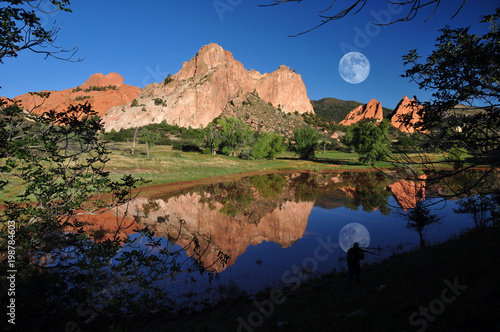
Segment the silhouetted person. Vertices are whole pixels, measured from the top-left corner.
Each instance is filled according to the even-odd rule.
[[[364,260],[364,251],[359,247],[359,243],[354,243],[352,248],[347,251],[347,261],[349,273],[348,276],[348,284],[351,285],[353,277],[357,278],[356,279],[356,284],[359,285],[360,283],[360,260]]]

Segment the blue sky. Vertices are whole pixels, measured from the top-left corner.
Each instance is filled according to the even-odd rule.
[[[451,20],[461,1],[444,0],[436,14],[425,23],[430,11],[422,12],[412,21],[381,27],[372,26],[371,21],[400,18],[402,14],[389,7],[387,1],[372,0],[359,13],[328,24],[302,36],[291,38],[287,35],[301,32],[319,24],[318,11],[327,8],[331,0],[311,0],[263,8],[259,4],[271,3],[271,0],[192,0],[188,1],[156,0],[139,0],[71,1],[72,14],[61,12],[41,16],[48,29],[55,22],[61,27],[56,44],[68,48],[78,45],[77,57],[86,58],[78,63],[61,61],[24,51],[16,58],[4,59],[4,64],[0,64],[0,96],[12,97],[31,91],[67,89],[78,86],[94,73],[116,72],[123,76],[126,84],[142,87],[150,83],[162,81],[168,73],[174,74],[179,71],[184,61],[189,61],[202,46],[213,42],[232,52],[234,57],[244,65],[247,70],[254,69],[262,73],[274,71],[282,64],[289,66],[302,76],[307,88],[309,98],[315,100],[327,97],[359,101],[365,103],[374,98],[382,102],[382,106],[393,108],[404,95],[426,98],[429,92],[419,90],[409,79],[399,77],[405,70],[401,57],[412,49],[418,49],[422,55],[430,54],[440,29],[448,25],[455,27],[472,26],[472,31],[483,33],[488,25],[477,23],[481,15],[492,14],[499,1],[483,0],[467,1],[461,12]],[[343,81],[338,71],[338,62],[348,50],[360,51],[370,60],[371,73],[363,83],[353,84]],[[343,1],[337,1],[331,12],[341,10]]]

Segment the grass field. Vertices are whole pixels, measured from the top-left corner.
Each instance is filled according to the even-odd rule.
[[[146,157],[146,145],[137,145],[135,157],[131,155],[130,144],[113,142],[108,145],[110,149],[109,161],[106,165],[106,170],[110,172],[112,179],[116,180],[127,174],[150,181],[147,186],[157,186],[163,184],[183,183],[195,181],[207,183],[218,181],[222,177],[230,176],[234,177],[246,175],[287,171],[313,171],[358,170],[370,170],[371,166],[359,163],[357,153],[348,153],[336,151],[316,152],[316,160],[301,160],[293,152],[284,152],[274,160],[245,160],[235,157],[220,155],[209,155],[196,152],[185,152],[173,150],[171,146],[160,145],[152,147],[149,158]],[[22,181],[11,177],[12,182],[0,194],[0,202],[13,199],[22,191]],[[392,167],[388,162],[378,162],[375,167],[381,168]]]

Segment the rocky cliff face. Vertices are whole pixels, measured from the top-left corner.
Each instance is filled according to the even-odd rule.
[[[110,109],[104,118],[105,127],[107,131],[146,125],[152,123],[159,123],[164,120],[168,123],[186,127],[190,126],[196,128],[207,125],[222,113],[224,109],[236,99],[236,104],[240,98],[245,100],[244,94],[248,92],[254,92],[266,102],[278,107],[285,113],[298,111],[300,113],[311,112],[313,108],[308,98],[305,86],[300,75],[285,66],[281,66],[275,72],[262,74],[254,70],[247,71],[239,61],[235,60],[230,52],[215,44],[203,46],[196,55],[189,62],[185,62],[181,70],[173,76],[168,84],[156,83],[146,86],[143,91],[137,98],[136,106],[130,103]]]
[[[347,126],[365,119],[375,119],[379,122],[381,122],[383,118],[383,110],[380,102],[372,98],[367,104],[358,106],[350,112],[349,112],[344,120],[339,123],[342,125]]]
[[[415,99],[409,99],[406,95],[404,97],[398,104],[396,108],[391,116],[391,122],[393,126],[404,132],[413,133],[415,130],[414,124],[422,119],[419,113],[423,108],[423,106],[415,104]]]
[[[64,111],[72,104],[90,102],[96,112],[100,115],[104,115],[107,110],[114,106],[130,102],[138,95],[141,90],[140,88],[124,84],[124,78],[118,74],[114,73],[110,73],[105,75],[98,73],[93,75],[84,83],[78,87],[59,91],[43,91],[50,92],[50,96],[46,99],[39,96],[35,96],[28,93],[15,97],[14,101],[20,103],[24,109],[31,110],[38,106],[35,110],[36,113],[41,113],[50,110]]]

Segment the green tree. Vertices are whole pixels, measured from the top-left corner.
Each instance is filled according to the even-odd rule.
[[[387,124],[382,124],[376,125],[370,121],[360,121],[360,122],[353,124],[346,129],[346,134],[342,139],[343,143],[348,146],[353,148],[355,152],[359,154],[359,160],[364,163],[373,164],[377,161],[385,160],[388,152],[387,145]]]
[[[208,124],[206,128],[203,131],[203,135],[204,145],[209,152],[213,155],[215,155],[219,149],[222,141],[222,138],[220,133],[218,129],[215,124],[214,122]]]
[[[402,214],[402,216],[407,222],[406,227],[413,230],[417,231],[419,235],[421,248],[425,247],[425,241],[423,233],[426,227],[436,223],[439,223],[442,218],[434,214],[431,214],[429,208],[424,205],[423,201],[417,201],[415,207],[410,209],[407,213]]]
[[[16,104],[0,101],[0,194],[10,199],[2,203],[0,217],[0,271],[16,270],[16,300],[19,305],[16,312],[16,325],[21,330],[67,330],[71,316],[86,324],[96,320],[97,312],[91,310],[85,320],[78,315],[83,305],[96,302],[99,312],[111,315],[133,315],[166,305],[167,294],[162,283],[172,282],[181,272],[205,272],[205,268],[193,259],[179,263],[180,252],[173,245],[160,243],[147,228],[137,229],[138,235],[133,238],[121,236],[121,231],[132,226],[124,217],[118,217],[118,208],[127,210],[127,204],[136,196],[131,191],[146,182],[127,175],[115,181],[106,170],[108,152],[105,142],[99,139],[103,128],[101,120],[88,104],[71,106],[63,112],[48,111],[41,115],[26,112]],[[86,227],[85,214],[97,215],[107,211],[116,212],[116,231],[106,234],[101,230],[94,231]],[[8,281],[4,277],[0,281],[3,303],[9,287]],[[194,238],[195,256],[202,251]],[[47,319],[55,315],[68,319]],[[92,331],[96,326],[86,325]],[[35,310],[39,316],[32,317]]]
[[[492,213],[497,207],[493,199],[481,193],[480,195],[468,197],[462,199],[457,203],[458,207],[453,209],[454,213],[469,215],[473,219],[476,229],[484,229],[488,222],[492,220]]]
[[[150,148],[153,147],[155,142],[158,137],[158,135],[155,131],[151,131],[146,128],[143,128],[141,132],[141,138],[140,138],[146,145],[147,154],[147,158],[150,158]]]
[[[274,159],[277,155],[285,150],[284,139],[283,137],[274,133],[262,132],[257,139],[252,148],[250,153],[253,158],[258,159]]]
[[[216,122],[220,132],[221,140],[222,153],[229,155],[236,156],[239,147],[244,145],[249,142],[252,136],[251,133],[251,128],[245,123],[241,120],[235,118],[229,117],[224,117],[226,118],[218,119]]]
[[[491,25],[488,33],[481,35],[470,34],[469,28],[452,29],[448,27],[440,30],[441,34],[438,38],[432,53],[423,61],[417,50],[413,50],[403,57],[405,65],[410,66],[405,75],[418,84],[419,88],[433,91],[431,101],[417,101],[425,106],[420,112],[421,120],[415,126],[418,133],[411,136],[417,142],[419,156],[415,158],[404,154],[393,161],[410,174],[415,175],[413,170],[416,163],[434,173],[440,166],[440,162],[435,162],[426,157],[427,150],[443,151],[454,167],[445,174],[441,172],[438,177],[452,176],[477,165],[487,165],[491,171],[498,170],[500,163],[500,114],[498,110],[500,103],[500,32],[498,28],[498,20],[500,16],[500,8],[494,14],[483,16],[480,22]],[[409,124],[410,118],[402,118]],[[474,187],[476,183],[471,183],[470,188]]]
[[[294,133],[295,149],[296,153],[300,156],[301,159],[311,159],[315,158],[315,149],[318,148],[320,135],[317,130],[309,127],[301,128],[295,129]]]

